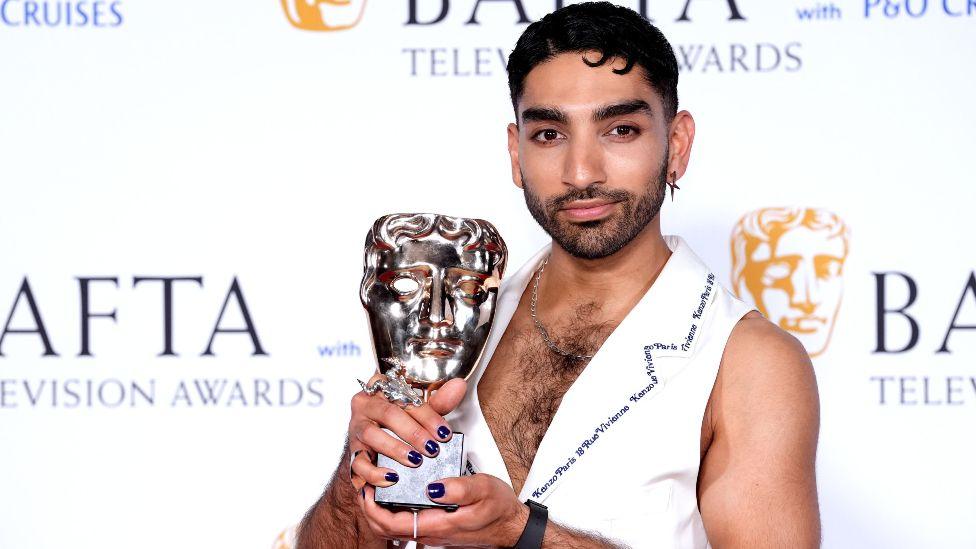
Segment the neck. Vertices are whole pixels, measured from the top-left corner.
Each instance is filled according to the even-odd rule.
[[[661,233],[659,216],[657,216],[630,242],[617,252],[607,257],[596,259],[583,259],[572,256],[554,242],[549,260],[539,287],[540,299],[555,308],[558,302],[593,302],[601,306],[607,314],[614,315],[624,306],[628,312],[651,286],[671,254]]]

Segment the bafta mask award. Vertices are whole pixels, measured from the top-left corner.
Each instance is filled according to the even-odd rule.
[[[379,391],[391,401],[405,407],[422,405],[436,389],[454,377],[466,379],[476,366],[486,344],[493,319],[499,283],[507,261],[507,248],[495,228],[487,221],[432,214],[391,214],[379,218],[367,235],[364,253],[364,272],[359,295],[368,315],[379,371],[387,377],[363,388],[371,394]],[[440,452],[433,458],[425,457],[420,466],[411,468],[383,455],[377,456],[377,465],[397,471],[400,480],[392,486],[375,490],[375,501],[388,508],[414,511],[426,508],[457,508],[432,502],[426,495],[427,483],[462,474],[464,434],[455,432],[451,440],[440,445]]]

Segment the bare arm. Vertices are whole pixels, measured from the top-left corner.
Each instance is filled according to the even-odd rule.
[[[463,380],[456,379],[450,381],[434,393],[426,405],[402,409],[384,398],[381,394],[369,395],[359,391],[351,398],[351,414],[346,444],[333,477],[321,497],[306,514],[298,529],[296,549],[326,549],[356,547],[369,549],[386,547],[385,539],[370,522],[365,513],[364,493],[371,499],[373,486],[390,486],[398,480],[386,477],[391,470],[377,467],[373,462],[377,452],[392,457],[405,466],[417,466],[409,459],[408,454],[432,456],[437,454],[435,440],[445,441],[450,439],[451,432],[442,416],[454,409],[463,397],[466,385]],[[399,440],[381,430],[381,425],[388,427],[398,434]],[[350,452],[358,452],[355,461],[350,465]],[[382,377],[378,373],[369,382]],[[412,446],[403,441],[411,441]]]
[[[819,399],[812,364],[799,342],[754,312],[741,320],[731,334],[706,413],[705,425],[711,428],[711,440],[701,466],[698,489],[700,510],[710,543],[718,549],[777,547],[816,548],[820,543],[820,524],[815,475],[815,462],[819,425]]]
[[[528,507],[521,502],[508,484],[494,476],[484,474],[447,478],[438,481],[442,486],[441,495],[431,499],[437,503],[456,503],[459,507],[454,513],[438,509],[421,510],[418,515],[418,540],[423,546],[472,547],[513,547],[522,534],[529,517]],[[373,488],[367,485],[364,504],[366,516],[372,529],[387,539],[411,539],[413,530],[413,517],[411,513],[395,513],[381,507],[372,501]],[[594,533],[574,530],[550,521],[546,527],[543,543],[544,549],[618,549],[622,547]]]
[[[320,498],[308,511],[300,524],[297,535],[296,549],[329,549],[343,547],[373,548],[386,549],[386,543],[371,531],[363,515],[359,501],[360,490],[353,485],[348,472],[350,451],[347,440],[342,456],[329,484]]]
[[[629,549],[629,547],[602,536],[596,532],[573,529],[550,520],[547,522],[543,539],[542,549]],[[511,545],[515,544],[528,520],[529,511],[526,505],[519,505],[517,516],[514,522],[516,528],[510,534]]]
[[[627,547],[591,532],[584,532],[571,529],[553,522],[548,522],[542,545],[543,549],[623,549]]]

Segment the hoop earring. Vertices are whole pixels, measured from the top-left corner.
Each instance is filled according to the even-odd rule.
[[[672,171],[667,181],[667,184],[670,188],[671,193],[671,197],[672,203],[674,200],[674,194],[675,190],[680,190],[680,187],[676,183],[677,179],[677,175],[676,171]]]

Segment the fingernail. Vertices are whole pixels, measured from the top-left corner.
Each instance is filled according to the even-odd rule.
[[[446,440],[451,434],[451,429],[448,427],[443,425],[437,428],[437,434],[442,440]]]
[[[385,475],[385,480],[389,482],[398,482],[399,478],[398,474],[395,472],[387,472]]]
[[[365,499],[366,496],[365,492],[365,488],[364,486],[361,490],[361,496]]]
[[[412,464],[416,465],[420,465],[422,461],[422,455],[417,452],[413,450],[410,450],[407,455],[408,459]]]
[[[432,483],[428,485],[427,490],[428,496],[433,499],[440,498],[444,496],[445,492],[445,488],[443,483]]]
[[[439,446],[436,442],[432,440],[428,440],[425,445],[425,448],[428,453],[432,455],[439,453]]]

